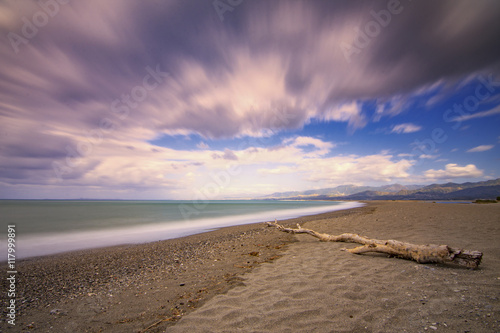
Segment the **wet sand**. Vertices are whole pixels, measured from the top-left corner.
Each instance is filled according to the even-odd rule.
[[[289,235],[260,224],[231,227],[175,240],[78,252],[18,262],[20,305],[15,328],[7,326],[6,332],[284,332],[500,332],[500,204],[446,204],[419,202],[370,202],[365,207],[290,220],[284,224],[304,223],[305,227],[332,234],[351,232],[379,239],[394,239],[420,244],[431,243],[482,251],[484,255],[479,271],[430,264],[424,265],[379,254],[354,255],[339,249],[355,244],[325,243],[306,235]]]

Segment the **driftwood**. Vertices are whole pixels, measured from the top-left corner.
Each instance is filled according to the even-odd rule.
[[[338,235],[331,235],[317,232],[313,230],[303,228],[297,223],[297,229],[284,227],[276,222],[267,222],[267,225],[275,227],[280,231],[295,234],[308,234],[319,239],[321,241],[342,242],[364,244],[361,246],[350,249],[342,249],[354,254],[362,254],[368,252],[376,252],[388,254],[392,256],[415,261],[421,264],[428,263],[450,264],[475,269],[477,269],[482,259],[482,252],[452,248],[446,245],[417,245],[394,240],[382,240],[372,239],[352,233],[345,233]]]

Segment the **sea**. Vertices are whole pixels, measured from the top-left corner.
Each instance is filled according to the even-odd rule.
[[[55,254],[70,251],[126,244],[135,244],[176,238],[209,231],[224,227],[252,223],[279,220],[358,207],[364,205],[357,202],[314,201],[256,200],[181,201],[177,200],[161,201],[62,200],[0,200],[1,249],[6,258],[0,258],[0,262],[7,261],[7,238],[14,238],[16,259]],[[8,236],[8,226],[15,231]]]

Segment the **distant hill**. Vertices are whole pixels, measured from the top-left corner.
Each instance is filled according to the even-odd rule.
[[[328,188],[312,190],[302,191],[278,192],[262,197],[265,199],[282,199],[294,197],[306,198],[319,196],[334,197],[342,197],[364,192],[376,192],[388,194],[391,193],[397,193],[403,191],[412,191],[423,187],[423,185],[407,185],[393,184],[379,187],[348,185],[343,185],[332,188]]]
[[[406,185],[394,184],[378,187],[347,185],[315,190],[286,192],[278,192],[262,197],[262,199],[297,199],[320,200],[464,200],[487,199],[494,199],[500,195],[500,177],[499,179],[472,183],[470,182],[460,184],[454,183],[424,185]]]

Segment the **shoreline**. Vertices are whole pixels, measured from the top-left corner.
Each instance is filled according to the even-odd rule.
[[[345,232],[355,233],[371,238],[403,241],[415,244],[443,244],[462,249],[481,251],[484,259],[477,270],[438,264],[420,264],[379,253],[352,254],[340,249],[355,247],[359,244],[321,242],[307,234],[299,234],[282,257],[272,264],[264,264],[245,276],[244,284],[211,299],[200,309],[184,316],[168,332],[176,333],[207,332],[430,332],[500,332],[500,218],[499,204],[483,205],[459,204],[454,205],[412,201],[375,201],[362,213],[332,219],[309,221],[304,227],[323,233],[338,235]]]
[[[363,207],[280,221],[284,225],[293,227],[298,223],[316,231],[332,234],[351,232],[378,239],[393,239],[419,244],[441,244],[484,252],[483,261],[477,271],[434,264],[423,265],[379,254],[352,255],[339,249],[355,244],[321,242],[307,235],[293,235],[280,232],[261,223],[228,227],[182,238],[150,243],[75,252],[42,258],[27,259],[18,264],[18,312],[15,327],[7,326],[6,332],[173,332],[292,331],[296,330],[311,331],[423,332],[437,329],[441,332],[474,331],[500,331],[500,244],[500,205],[442,204],[418,201],[367,201]],[[6,299],[2,297],[2,322],[5,322]]]
[[[135,245],[185,237],[192,235],[208,232],[222,228],[247,224],[260,223],[270,218],[281,220],[319,214],[332,211],[350,209],[363,205],[357,201],[324,201],[330,203],[322,206],[291,207],[274,207],[274,210],[265,210],[241,213],[236,211],[217,217],[208,216],[191,219],[189,214],[187,220],[177,220],[129,225],[119,225],[97,229],[70,230],[57,232],[49,231],[34,233],[18,232],[16,241],[21,244],[16,250],[16,260],[22,260],[37,257],[54,255],[76,251],[89,250],[116,246]],[[0,257],[0,265],[6,263],[6,259]],[[188,206],[185,211],[196,208]]]
[[[17,307],[16,331],[49,331],[50,327],[62,332],[81,329],[81,325],[90,325],[85,329],[98,331],[101,326],[106,332],[139,331],[161,319],[173,318],[162,323],[161,327],[173,324],[180,314],[188,313],[216,295],[225,292],[241,283],[241,276],[263,263],[273,261],[280,257],[287,246],[295,242],[294,235],[279,233],[260,222],[256,223],[224,227],[214,230],[178,238],[140,244],[121,245],[92,249],[79,250],[45,256],[27,258],[16,261],[16,268],[19,273]],[[366,206],[289,219],[279,221],[290,226],[314,220],[336,218],[353,214],[370,209]],[[6,297],[2,299],[2,322],[6,321]],[[100,317],[95,323],[88,323],[88,317]],[[5,272],[5,261],[0,265]],[[1,288],[7,288],[4,280]],[[155,300],[150,299],[154,293]]]

